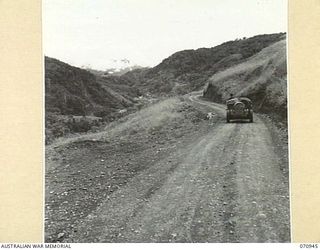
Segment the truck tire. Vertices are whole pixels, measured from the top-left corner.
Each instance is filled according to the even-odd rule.
[[[254,113],[250,112],[249,117],[249,122],[252,123],[253,123],[253,114]]]
[[[226,118],[226,122],[229,123],[230,123],[230,117],[229,113],[227,113]]]

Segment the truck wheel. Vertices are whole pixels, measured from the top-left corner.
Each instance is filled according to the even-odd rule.
[[[251,114],[249,118],[249,122],[252,123],[253,123],[253,115]]]
[[[230,123],[230,118],[228,114],[227,114],[226,118],[226,122],[229,123]]]

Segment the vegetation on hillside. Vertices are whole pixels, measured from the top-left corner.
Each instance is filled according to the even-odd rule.
[[[161,94],[166,95],[184,94],[196,90],[202,89],[208,79],[214,74],[244,61],[259,52],[264,48],[285,38],[285,33],[276,33],[278,34],[260,35],[249,38],[239,39],[227,42],[212,48],[200,48],[196,50],[186,50],[177,52],[165,59],[158,65],[150,69],[142,69],[128,73],[123,76],[135,77],[131,84],[144,92],[149,92],[157,95]]]
[[[102,77],[91,73],[86,70],[69,65],[53,58],[45,57],[45,97],[46,119],[46,138],[48,142],[57,137],[63,136],[72,132],[86,132],[97,124],[97,119],[85,118],[89,116],[103,118],[98,121],[110,121],[122,115],[118,113],[121,110],[127,110],[135,104],[135,100],[139,95],[139,91],[135,88],[128,85],[126,81],[121,80],[119,76],[108,76]],[[74,116],[82,116],[84,119],[73,119]]]

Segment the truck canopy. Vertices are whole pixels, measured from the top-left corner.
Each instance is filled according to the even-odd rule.
[[[233,98],[228,100],[227,101],[226,103],[228,108],[232,106],[237,102],[241,102],[245,104],[246,108],[252,108],[252,102],[249,98],[245,97],[235,97],[237,98]]]

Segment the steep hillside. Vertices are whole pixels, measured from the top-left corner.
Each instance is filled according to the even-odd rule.
[[[139,91],[135,88],[127,85],[127,81],[123,80],[118,76],[108,76],[102,77],[91,73],[86,70],[69,65],[53,58],[45,57],[45,91],[46,125],[46,137],[49,141],[53,138],[65,135],[70,132],[84,132],[91,128],[89,122],[83,119],[81,124],[70,124],[70,119],[75,116],[90,116],[92,120],[97,121],[98,117],[102,118],[105,120],[111,119],[122,110],[133,106],[135,102],[135,97],[139,97]]]
[[[99,77],[87,71],[67,64],[55,59],[46,57],[45,60],[45,76],[46,112],[54,111],[65,115],[69,114],[76,115],[92,115],[101,109],[112,112],[114,110],[123,108],[132,105],[132,98],[138,95],[138,91],[135,89],[128,86],[116,76]]]
[[[243,62],[228,68],[211,76],[204,91],[204,97],[216,102],[223,102],[232,94],[236,96],[247,96],[253,100],[255,110],[259,112],[270,114],[282,120],[286,120],[287,110],[287,81],[286,58],[286,40],[284,39],[265,48],[263,50],[249,58]]]
[[[214,74],[244,61],[259,52],[264,48],[285,38],[285,33],[277,33],[279,34],[261,35],[250,38],[239,39],[227,42],[212,48],[202,48],[195,50],[186,50],[178,52],[167,58],[155,67],[150,69],[137,71],[134,72],[135,79],[132,84],[140,89],[154,94],[162,94],[167,95],[182,94],[201,89],[209,78]],[[132,76],[132,72],[128,72],[125,76]]]

